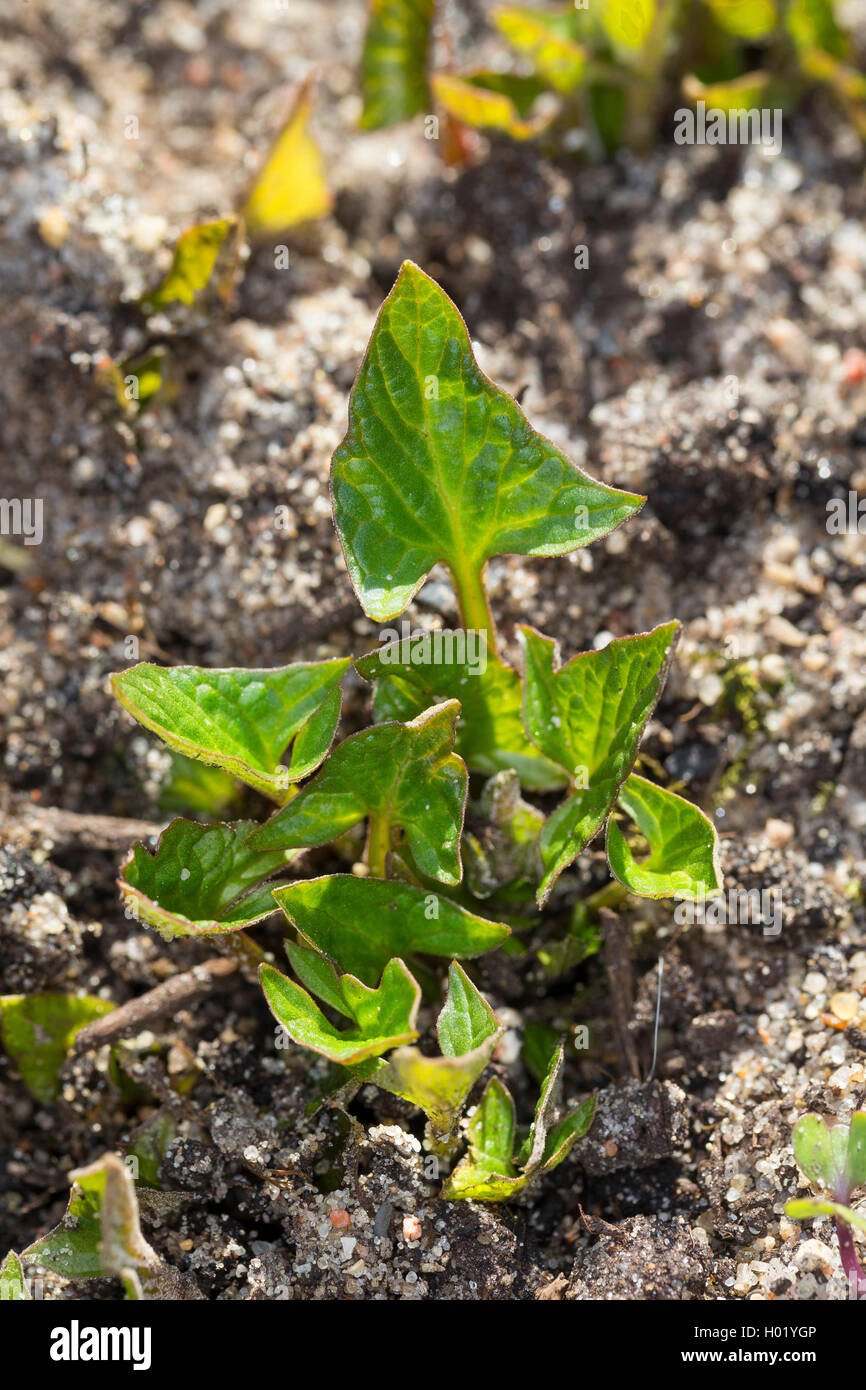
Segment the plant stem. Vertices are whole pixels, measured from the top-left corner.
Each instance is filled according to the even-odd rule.
[[[469,563],[459,574],[453,570],[453,577],[463,628],[467,630],[483,631],[486,635],[487,654],[496,658],[496,632],[483,581],[483,565],[476,569]]]
[[[601,908],[610,908],[618,906],[628,896],[628,890],[617,881],[613,881],[591,895],[584,901],[583,906],[590,912],[595,912]]]
[[[380,814],[371,814],[369,821],[367,849],[367,862],[371,877],[383,879],[387,877],[386,861],[388,852],[391,847],[391,830],[390,817],[385,813]]]
[[[854,1288],[856,1297],[861,1290],[866,1290],[866,1273],[859,1261],[852,1233],[848,1225],[840,1217],[836,1215],[835,1223],[842,1265],[850,1286]]]

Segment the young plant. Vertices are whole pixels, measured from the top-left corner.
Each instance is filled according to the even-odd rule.
[[[857,1256],[854,1233],[866,1235],[866,1218],[848,1205],[855,1189],[866,1183],[866,1110],[853,1113],[849,1123],[828,1124],[817,1114],[807,1114],[797,1122],[793,1135],[794,1152],[799,1166],[813,1186],[826,1195],[816,1199],[797,1199],[786,1204],[786,1214],[797,1221],[831,1215],[834,1219],[843,1270],[855,1289],[866,1289],[866,1273]]]
[[[167,936],[206,935],[219,945],[237,941],[258,966],[267,1003],[289,1039],[342,1068],[341,1098],[368,1081],[414,1104],[426,1115],[429,1146],[450,1157],[459,1139],[459,1118],[503,1031],[491,1008],[459,962],[499,948],[522,952],[510,928],[533,932],[564,871],[605,826],[613,894],[697,898],[720,889],[715,828],[699,809],[634,772],[641,736],[658,701],[678,634],[675,621],[562,663],[554,641],[525,626],[523,672],[504,662],[484,586],[484,565],[497,554],[560,555],[584,546],[637,513],[645,499],[591,479],[530,425],[517,403],[480,372],[460,313],[436,283],[407,262],[380,312],[350,400],[348,432],[333,456],[334,517],[353,583],[366,613],[382,621],[401,614],[436,563],[448,566],[466,631],[443,653],[433,639],[390,642],[356,662],[359,673],[375,684],[375,724],[330,747],[340,713],[339,683],[349,659],[249,672],[141,665],[113,678],[114,691],[127,710],[180,754],[238,778],[277,806],[269,821],[210,824],[178,819],[164,831],[154,853],[139,844],[125,863],[120,887],[130,910]],[[534,1123],[517,1139],[512,1102],[498,1078],[491,1082],[471,1125],[469,1154],[450,1177],[444,1195],[504,1201],[559,1162],[592,1121],[592,1098],[557,1121],[563,1053],[537,1028],[530,1049],[543,1084]],[[364,868],[274,884],[299,849],[330,846],[335,860],[364,826]],[[546,974],[562,973],[598,948],[591,906],[576,904],[565,941],[544,939]],[[271,966],[245,934],[278,906],[287,917],[290,976]],[[439,997],[436,966],[450,961],[434,1056],[416,1047],[420,999]],[[550,816],[522,796],[521,789],[565,794]],[[487,779],[466,819],[469,770]],[[631,819],[644,845],[639,853],[613,816]]]
[[[474,68],[459,74],[449,68],[429,75],[435,12],[432,0],[385,0],[374,5],[364,47],[361,77],[364,106],[362,128],[385,126],[436,109],[457,126],[498,132],[520,141],[542,136],[560,142],[579,128],[590,154],[611,154],[623,145],[642,148],[651,142],[668,107],[677,99],[728,110],[795,105],[816,84],[829,90],[860,134],[866,139],[866,79],[852,61],[851,43],[837,20],[835,0],[696,0],[687,6],[673,0],[592,0],[592,4],[547,6],[507,5],[493,8],[491,21],[518,58],[523,71]]]

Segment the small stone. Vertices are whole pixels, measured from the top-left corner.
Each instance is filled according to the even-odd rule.
[[[806,975],[803,981],[803,988],[804,992],[813,996],[817,996],[823,993],[827,987],[827,982],[826,978],[822,973],[815,971],[810,971]]]
[[[858,995],[850,991],[841,991],[834,994],[829,1001],[830,1011],[839,1019],[846,1022],[854,1018],[858,1011],[860,1000]]]
[[[791,841],[795,833],[795,825],[780,819],[770,818],[765,822],[764,833],[772,848],[782,848]]]
[[[801,632],[787,619],[779,615],[772,615],[767,621],[765,627],[767,635],[784,647],[795,648],[803,647],[808,641],[807,636]]]
[[[351,1219],[349,1214],[345,1209],[337,1208],[330,1212],[330,1221],[335,1229],[346,1229],[351,1223]]]
[[[66,241],[70,229],[67,217],[59,206],[54,205],[46,209],[41,215],[38,226],[39,234],[44,243],[54,249],[60,249]]]
[[[415,1241],[421,1238],[422,1232],[422,1227],[421,1223],[417,1217],[413,1215],[408,1215],[403,1218],[402,1228],[403,1238],[407,1241]]]

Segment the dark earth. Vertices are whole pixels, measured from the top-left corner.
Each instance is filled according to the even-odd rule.
[[[123,913],[114,879],[128,840],[89,836],[48,809],[165,824],[166,754],[109,697],[107,674],[129,664],[133,636],[143,660],[261,667],[369,651],[378,635],[355,601],[329,514],[329,458],[345,429],[346,399],[377,308],[406,256],[434,275],[462,309],[486,372],[519,398],[531,421],[597,478],[649,496],[641,516],[593,548],[558,560],[501,559],[489,566],[492,602],[505,634],[520,620],[558,637],[566,655],[677,616],[685,633],[642,750],[646,767],[717,818],[727,888],[777,891],[782,929],[769,936],[759,923],[678,926],[669,904],[631,901],[619,912],[631,935],[635,986],[630,1029],[648,1077],[659,954],[666,962],[655,1079],[622,1074],[601,954],[547,984],[536,955],[481,958],[472,973],[510,1027],[495,1063],[527,1115],[534,1084],[518,1058],[525,1021],[590,1026],[590,1048],[569,1053],[566,1094],[600,1093],[598,1119],[564,1164],[509,1208],[439,1201],[416,1110],[368,1087],[351,1109],[303,1116],[324,1070],[308,1053],[281,1050],[258,984],[244,978],[127,1041],[120,1077],[105,1048],[69,1060],[56,1106],[37,1104],[0,1053],[0,1252],[22,1249],[62,1217],[72,1169],[125,1146],[161,1110],[174,1136],[160,1162],[161,1192],[141,1199],[146,1238],[207,1299],[826,1299],[846,1296],[830,1223],[788,1220],[783,1204],[807,1190],[791,1153],[791,1125],[807,1108],[843,1118],[866,1103],[866,534],[828,532],[828,501],[866,490],[866,199],[862,146],[829,102],[816,95],[785,123],[783,153],[675,146],[667,128],[653,153],[589,167],[495,140],[471,169],[445,169],[420,124],[360,135],[356,67],[365,15],[359,0],[137,5],[48,0],[0,18],[0,256],[2,260],[2,496],[44,498],[43,544],[0,540],[0,992],[85,991],[121,1004],[209,955],[202,943],[162,941]],[[172,335],[173,399],[128,419],[109,397],[101,367],[145,349],[148,334],[131,303],[165,269],[183,228],[232,210],[310,67],[319,68],[314,126],[337,198],[333,216],[287,238],[290,269],[275,270],[272,244],[254,247],[231,309]],[[408,615],[418,623],[457,622],[445,575],[435,574]],[[45,1297],[118,1299],[120,1283],[44,1278]],[[356,676],[346,684],[343,733],[369,722],[369,688]],[[598,845],[575,866],[574,895],[608,880]],[[481,7],[471,3],[452,19],[461,52],[481,33]],[[281,928],[274,918],[257,935],[278,956]],[[327,872],[328,850],[308,856],[310,871]],[[589,247],[589,269],[574,268],[575,246]]]

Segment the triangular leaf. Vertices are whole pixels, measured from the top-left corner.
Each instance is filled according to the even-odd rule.
[[[111,1011],[115,1007],[109,1001],[89,996],[75,996],[56,993],[0,996],[0,1035],[5,1049],[17,1067],[23,1081],[35,1098],[44,1104],[50,1104],[56,1099],[60,1086],[60,1072],[77,1032],[87,1024]]]
[[[591,543],[637,512],[645,499],[613,490],[589,478],[529,424],[516,402],[492,383],[477,367],[466,326],[447,294],[414,264],[406,262],[382,307],[350,399],[348,433],[334,454],[332,470],[334,514],[353,584],[368,616],[383,620],[403,612],[432,567],[441,560],[452,570],[466,628],[489,631],[491,626],[479,575],[486,560],[500,554],[560,555]]]
[[[469,1152],[446,1180],[441,1196],[448,1200],[504,1200],[513,1195],[524,1184],[512,1161],[515,1127],[514,1103],[508,1089],[494,1076],[488,1084],[480,1103],[468,1127]]]
[[[218,934],[244,929],[276,911],[270,884],[264,882],[291,858],[283,850],[263,853],[250,847],[249,838],[258,825],[250,821],[210,825],[178,818],[161,833],[153,854],[139,841],[123,863],[118,883],[126,904],[140,920],[153,927],[167,940],[182,936]]]
[[[460,844],[467,783],[465,764],[451,752],[459,706],[455,700],[434,707],[409,723],[385,723],[362,731],[339,744],[314,779],[251,838],[250,844],[259,850],[327,844],[367,816],[377,817],[388,827],[403,828],[415,860],[422,872],[444,883],[458,883],[461,877]]]
[[[364,105],[360,123],[362,129],[370,130],[389,126],[409,119],[420,112],[430,111],[432,105],[426,77],[431,28],[436,0],[371,0],[369,18],[363,46],[361,81]]]
[[[273,669],[211,669],[185,666],[166,668],[144,662],[110,678],[114,695],[131,715],[175,750],[187,756],[224,769],[274,800],[284,802],[290,782],[305,776],[324,759],[334,735],[339,712],[337,687],[351,660],[340,659],[314,663],[301,663]],[[313,722],[313,733],[304,737],[298,766],[282,767],[280,757],[308,722]]]
[[[718,840],[713,823],[698,807],[669,791],[658,787],[633,773],[621,787],[617,799],[619,807],[630,816],[650,845],[650,855],[637,862],[622,832],[612,818],[607,823],[607,852],[611,870],[620,883],[638,896],[652,898],[675,897],[694,901],[716,892],[721,886]]]
[[[312,105],[312,84],[309,80],[300,87],[289,116],[273,145],[244,205],[243,217],[251,238],[287,230],[297,225],[327,216],[334,203],[326,181],[322,156],[307,128]]]
[[[392,881],[348,875],[334,875],[298,881],[275,890],[274,897],[291,922],[315,948],[366,983],[373,984],[389,959],[396,956],[405,958],[416,952],[444,957],[474,957],[501,944],[509,934],[509,927],[475,915],[450,900],[411,886]]]
[[[293,1041],[334,1061],[347,1065],[373,1058],[418,1036],[415,1021],[420,1000],[420,988],[402,961],[392,959],[385,968],[378,989],[371,989],[350,975],[337,976],[332,970],[333,979],[328,984],[328,1003],[337,1008],[353,1023],[349,1029],[341,1032],[332,1025],[307,992],[272,966],[265,964],[260,969],[261,982],[271,1012]],[[319,983],[324,987],[324,975]]]
[[[604,649],[580,654],[560,668],[557,644],[528,627],[520,628],[526,654],[524,720],[527,732],[543,753],[568,771],[574,790],[546,822],[539,841],[545,872],[538,894],[539,903],[545,901],[556,878],[579,854],[605,822],[620,787],[632,769],[642,734],[661,692],[680,626],[675,621],[639,635],[612,641]]]
[[[365,679],[375,681],[374,714],[377,720],[412,718],[437,700],[458,699],[461,705],[455,748],[471,770],[489,774],[513,768],[526,788],[548,790],[564,786],[564,773],[541,754],[527,738],[522,719],[522,683],[519,674],[488,651],[483,662],[468,659],[466,651],[436,647],[436,660],[424,660],[424,650],[417,638],[408,643],[401,640],[386,645],[355,661],[356,668]]]

